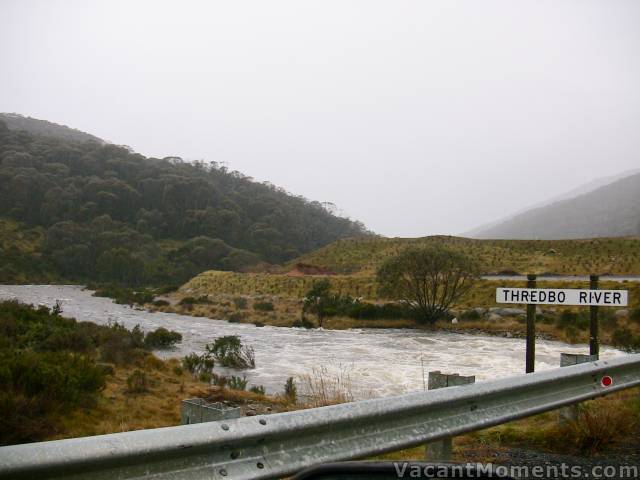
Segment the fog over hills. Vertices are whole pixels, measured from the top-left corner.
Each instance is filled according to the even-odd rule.
[[[48,121],[34,118],[15,113],[0,113],[0,120],[4,121],[9,130],[23,130],[35,135],[37,135],[64,140],[81,142],[88,141],[93,141],[102,144],[109,143],[98,137],[76,129]]]
[[[600,179],[571,191],[551,203],[535,207],[493,224],[485,225],[466,233],[467,237],[479,238],[514,239],[562,239],[640,235],[640,173],[635,170],[621,175]]]

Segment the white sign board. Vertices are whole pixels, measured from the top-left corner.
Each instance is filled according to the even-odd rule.
[[[594,290],[572,289],[541,289],[519,288],[497,288],[496,293],[496,303],[521,304],[569,305],[576,306],[606,306],[617,307],[627,306],[628,302],[628,290]]]

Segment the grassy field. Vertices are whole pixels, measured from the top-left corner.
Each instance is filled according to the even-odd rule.
[[[238,322],[285,327],[299,326],[302,318],[302,296],[315,277],[288,277],[284,275],[246,274],[223,272],[208,272],[193,280],[171,296],[169,305],[146,304],[149,309]],[[488,319],[488,315],[470,316],[471,310],[480,307],[485,309],[501,306],[495,302],[495,289],[500,286],[524,287],[526,282],[479,280],[454,308],[451,313],[458,318],[458,323],[453,324],[446,320],[439,321],[434,325],[425,325],[409,319],[356,319],[343,316],[327,317],[322,326],[326,329],[370,328],[409,328],[446,330],[456,332],[505,336],[524,337],[526,333],[526,323],[522,314]],[[577,307],[538,306],[537,330],[538,337],[564,341],[568,343],[587,343],[589,336],[588,316],[590,309]],[[635,336],[640,336],[640,323],[633,312],[640,308],[640,282],[601,282],[600,289],[629,289],[630,304],[628,308],[629,314],[616,316],[616,308],[600,308],[600,339],[603,344],[614,345],[614,335],[622,329],[627,329]],[[339,291],[355,296],[355,290],[350,287],[349,279],[359,283],[359,292],[376,289],[372,278],[361,276],[337,276],[329,278],[333,281],[337,278],[342,286]],[[541,281],[538,286],[548,288],[588,288],[588,282],[573,282]],[[274,309],[266,311],[256,309],[253,305],[267,301]],[[314,315],[306,315],[306,320],[311,328],[318,326]],[[379,303],[381,299],[375,297],[367,299]],[[567,313],[571,313],[573,317],[565,321]],[[181,303],[186,298],[190,299],[190,303]],[[508,306],[524,308],[521,304]],[[288,289],[277,289],[284,284]]]
[[[359,297],[371,301],[380,301],[387,300],[378,294],[378,287],[374,275],[334,275],[325,277],[311,276],[288,276],[284,274],[262,273],[246,273],[215,271],[207,271],[195,277],[180,288],[181,295],[200,296],[204,295],[257,296],[301,299],[318,278],[326,278],[331,282],[331,292],[342,295],[348,295],[355,298]],[[476,281],[471,291],[464,296],[459,303],[458,308],[469,308],[481,306],[486,308],[497,305],[495,301],[495,287],[525,287],[527,282],[506,280],[502,281],[481,279]],[[640,282],[603,282],[599,283],[601,289],[630,289],[630,308],[640,305]],[[570,282],[548,281],[541,278],[538,283],[541,288],[588,288],[588,282],[574,281]]]
[[[626,275],[640,275],[640,238],[605,238],[578,240],[479,240],[447,236],[434,236],[412,239],[374,237],[370,238],[340,240],[301,257],[287,265],[292,266],[299,262],[322,266],[340,274],[371,275],[384,260],[407,247],[431,244],[440,244],[465,253],[478,261],[483,272],[487,274],[509,271],[523,274],[532,273],[540,274],[545,273],[568,275],[583,275],[592,273]]]

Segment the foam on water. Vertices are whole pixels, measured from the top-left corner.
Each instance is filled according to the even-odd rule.
[[[424,373],[435,370],[476,376],[477,381],[513,376],[524,372],[525,341],[521,339],[399,329],[310,330],[295,328],[265,327],[173,314],[147,312],[116,304],[107,298],[93,297],[92,292],[76,286],[38,285],[0,285],[0,299],[15,298],[25,303],[53,306],[58,299],[62,301],[63,315],[101,324],[117,321],[130,328],[138,324],[146,331],[162,326],[183,334],[183,341],[176,350],[157,352],[161,357],[181,357],[191,352],[201,352],[214,338],[225,335],[239,335],[245,343],[255,348],[257,369],[242,372],[252,385],[263,385],[271,392],[281,391],[287,377],[311,374],[313,368],[325,367],[331,372],[347,371],[355,396],[383,396],[422,390]],[[588,353],[587,345],[567,345],[563,343],[539,340],[536,344],[536,370],[558,368],[560,353]],[[605,347],[600,349],[602,359],[623,355],[620,351]]]

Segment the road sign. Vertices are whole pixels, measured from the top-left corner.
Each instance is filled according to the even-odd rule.
[[[548,289],[526,288],[496,288],[496,303],[519,304],[572,305],[577,306],[603,306],[618,307],[627,306],[628,302],[628,290],[597,290],[575,289]]]

